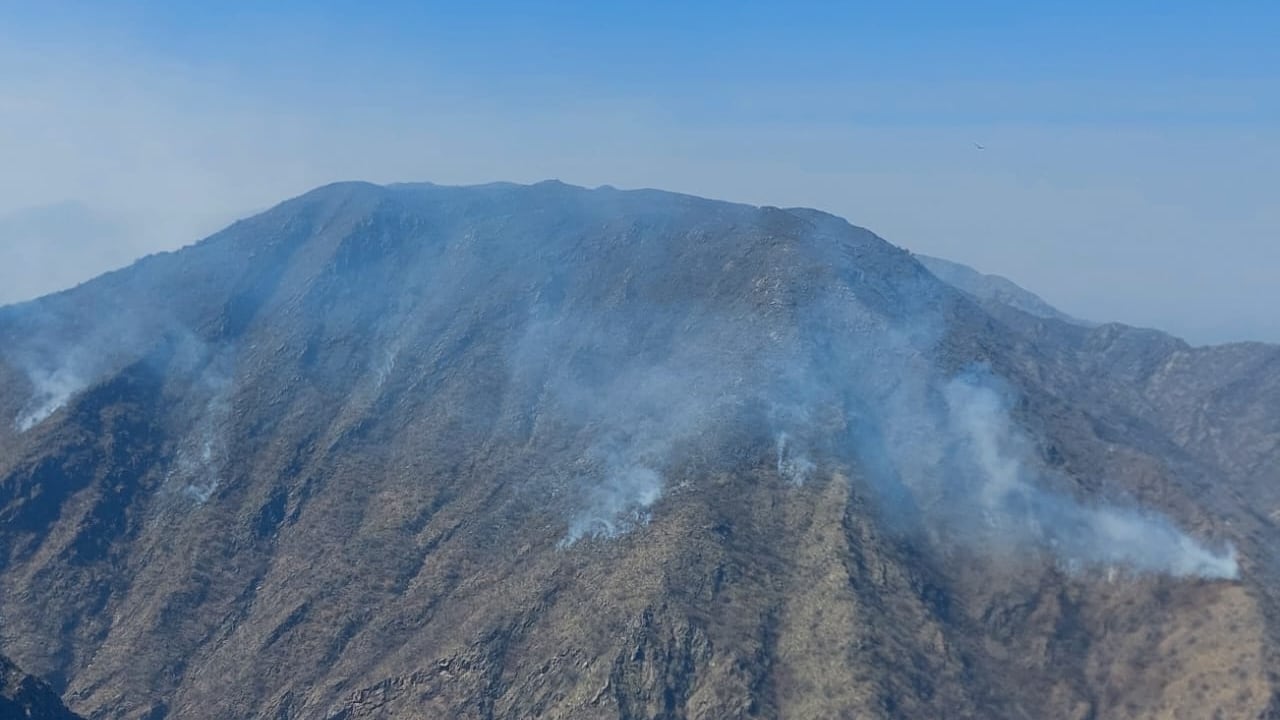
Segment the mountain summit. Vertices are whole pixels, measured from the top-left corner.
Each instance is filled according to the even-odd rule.
[[[1114,325],[1088,327],[986,308],[871,232],[819,211],[738,205],[655,191],[588,190],[550,181],[529,186],[328,185],[176,252],[155,256],[66,292],[0,311],[0,648],[61,690],[71,708],[93,718],[313,718],[1258,717],[1280,714],[1277,667],[1280,575],[1270,549],[1280,542],[1280,351],[1264,345],[1195,349],[1162,334]]]

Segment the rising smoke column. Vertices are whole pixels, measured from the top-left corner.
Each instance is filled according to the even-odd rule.
[[[1157,513],[1099,500],[1086,502],[1052,488],[1068,485],[1037,457],[1031,437],[1014,421],[1010,408],[1015,391],[982,364],[951,375],[936,367],[929,353],[892,332],[876,336],[876,352],[855,357],[850,371],[862,379],[851,384],[861,428],[852,437],[855,463],[865,468],[885,503],[908,503],[911,513],[935,542],[994,556],[1044,552],[1068,569],[1121,568],[1180,577],[1233,578],[1239,573],[1233,549],[1213,552]],[[904,509],[900,505],[887,508],[890,518]]]
[[[197,506],[205,504],[223,485],[232,462],[231,441],[237,346],[231,345],[216,352],[188,334],[176,349],[180,356],[172,366],[180,369],[189,381],[183,391],[187,402],[183,404],[195,410],[181,421],[187,428],[178,437],[173,459],[166,473],[165,490]]]
[[[1236,578],[1239,572],[1233,548],[1214,553],[1174,526],[1168,519],[1149,512],[1114,506],[1091,506],[1047,488],[1047,472],[1032,458],[1029,441],[1011,420],[1008,408],[989,373],[975,368],[952,379],[942,388],[948,413],[943,428],[949,441],[958,447],[957,456],[967,463],[975,483],[974,496],[987,523],[999,535],[1013,541],[1021,539],[1052,550],[1066,566],[1118,566],[1179,577]]]
[[[26,369],[27,378],[33,389],[32,396],[14,420],[14,426],[20,432],[25,432],[41,423],[60,409],[75,395],[87,387],[89,383],[80,370],[72,362],[63,365],[50,368],[31,366]]]
[[[668,236],[641,224],[621,244],[589,257],[573,246],[572,273],[554,263],[538,271],[556,279],[545,303],[533,308],[511,355],[512,384],[539,418],[530,426],[555,427],[571,440],[548,481],[567,517],[566,545],[589,536],[615,537],[644,524],[671,485],[669,474],[692,456],[734,463],[716,447],[728,437],[749,438],[785,482],[799,484],[850,466],[874,485],[886,522],[899,522],[941,544],[996,556],[1014,553],[1050,555],[1067,567],[1126,567],[1142,572],[1231,578],[1237,571],[1231,551],[1214,553],[1162,516],[1119,504],[1087,503],[1051,488],[1068,485],[1037,460],[1029,437],[1008,412],[1011,389],[987,369],[956,373],[960,358],[977,363],[989,350],[974,336],[995,328],[971,303],[932,276],[906,253],[835,218],[818,213],[736,208],[707,225],[706,233]],[[539,288],[545,279],[531,276],[518,281]]]
[[[183,353],[204,345],[164,311],[148,307],[141,310],[120,311],[114,298],[99,298],[90,313],[64,296],[53,296],[31,304],[7,308],[11,338],[0,351],[5,361],[25,375],[31,392],[13,421],[14,429],[25,432],[41,424],[81,393],[124,367],[144,359],[160,347],[166,346]],[[196,355],[204,350],[191,350]]]
[[[727,351],[719,340],[745,341],[746,336],[722,323],[705,334],[697,332],[679,333],[680,342],[656,353],[637,340],[637,325],[587,316],[569,315],[536,318],[521,338],[511,360],[516,385],[529,388],[532,395],[549,403],[549,413],[590,440],[572,466],[556,471],[570,512],[566,546],[588,537],[615,537],[646,523],[652,507],[668,489],[669,470],[692,449],[714,447],[720,431],[738,421],[743,403],[757,391],[748,380],[754,364],[735,364],[736,351]]]

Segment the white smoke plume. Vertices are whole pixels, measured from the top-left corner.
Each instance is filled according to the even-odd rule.
[[[594,221],[533,227],[529,239],[504,224],[479,254],[471,254],[477,236],[468,230],[459,244],[432,243],[425,252],[438,262],[419,262],[431,300],[411,314],[390,315],[383,351],[372,350],[351,412],[367,412],[422,352],[399,338],[435,338],[485,283],[514,283],[534,304],[524,321],[509,314],[511,383],[478,388],[471,399],[510,409],[530,444],[546,443],[551,492],[567,502],[565,544],[596,536],[614,537],[644,525],[674,485],[697,482],[697,464],[765,462],[788,484],[808,483],[836,471],[871,482],[889,519],[910,517],[944,544],[1001,552],[1011,548],[1051,554],[1069,567],[1120,566],[1143,572],[1230,578],[1237,572],[1232,551],[1213,552],[1165,519],[1112,498],[1083,503],[1061,489],[1072,484],[1043,467],[1004,401],[1015,392],[981,371],[955,375],[938,360],[956,298],[903,252],[831,218],[741,207],[688,208],[711,228],[673,240],[651,225],[668,222],[666,200],[655,204],[607,253],[591,254],[573,240],[634,202],[615,191]],[[65,317],[30,318],[22,325],[46,332],[20,354],[4,348],[7,360],[26,371],[33,392],[14,421],[20,431],[36,426],[94,382],[153,351],[159,335],[185,332],[166,319],[124,320],[134,303],[121,301],[118,308],[102,308],[92,324],[74,320],[82,308],[63,308]],[[209,361],[200,418],[190,418],[172,470],[175,486],[200,503],[216,494],[229,465],[230,373]],[[742,231],[741,256],[728,263],[707,233],[722,232],[727,221]],[[199,374],[212,351],[195,340],[184,372]],[[741,452],[730,458],[720,452],[728,437]],[[567,191],[550,187],[539,204]],[[506,253],[518,253],[510,263],[492,261]]]
[[[931,367],[924,358],[890,338],[880,338],[887,362],[865,362],[858,368],[889,391],[862,396],[871,399],[865,410],[869,425],[855,435],[855,445],[861,457],[879,456],[883,462],[867,464],[873,482],[900,504],[904,496],[937,544],[965,547],[991,555],[1033,552],[1047,553],[1068,570],[1103,570],[1121,567],[1135,572],[1211,578],[1235,578],[1239,572],[1233,548],[1215,552],[1174,526],[1166,517],[1112,500],[1112,504],[1088,503],[1057,489],[1071,483],[1057,476],[1036,456],[1030,436],[1012,419],[1009,400],[1014,391],[983,366],[949,376]]]
[[[1037,469],[1029,451],[1030,442],[1012,422],[1004,401],[982,373],[975,371],[956,376],[943,387],[947,413],[942,435],[957,446],[953,457],[973,471],[974,496],[994,534],[1016,540],[1020,538],[1049,548],[1069,567],[1122,567],[1180,577],[1235,578],[1239,572],[1233,548],[1215,553],[1174,527],[1168,520],[1157,515],[1118,507],[1092,507],[1044,487],[1046,471]]]
[[[775,443],[776,449],[776,471],[779,477],[785,478],[797,485],[803,484],[816,471],[816,465],[807,455],[800,451],[787,432],[778,432]]]
[[[995,556],[1041,552],[1067,568],[1234,579],[1238,572],[1233,549],[1214,552],[1157,514],[1126,506],[1123,500],[1084,502],[1059,489],[1072,483],[1054,475],[1035,455],[1030,437],[1014,422],[1007,399],[1016,393],[985,368],[950,374],[937,366],[935,351],[945,325],[927,312],[903,324],[885,318],[851,295],[815,301],[806,330],[814,336],[765,333],[745,322],[721,317],[680,333],[671,354],[655,358],[638,351],[626,323],[560,319],[538,323],[524,340],[519,369],[528,375],[550,378],[546,386],[559,405],[593,439],[567,494],[574,504],[564,545],[591,536],[614,537],[642,525],[671,484],[668,476],[674,463],[690,453],[710,452],[724,426],[762,424],[772,436],[774,466],[780,480],[799,485],[839,465],[852,465],[878,489],[888,521],[911,516],[940,547],[961,547]],[[532,347],[547,364],[560,348],[588,347],[597,361],[579,370],[530,362]]]
[[[584,505],[571,519],[568,532],[561,545],[570,545],[585,537],[614,537],[647,521],[650,507],[662,496],[664,479],[658,470],[639,465],[606,468],[601,479],[588,485]]]
[[[33,389],[32,396],[13,423],[19,432],[25,432],[38,425],[63,407],[75,395],[88,386],[89,382],[74,363],[67,364],[50,368],[32,367],[27,368],[27,377]]]
[[[166,487],[199,505],[205,504],[222,485],[223,476],[230,461],[228,437],[234,387],[230,353],[215,358],[188,392],[205,398],[199,415],[179,447],[166,479]]]
[[[561,481],[572,506],[565,546],[587,537],[614,537],[646,523],[652,508],[670,485],[668,476],[676,459],[713,443],[712,435],[741,399],[738,391],[744,380],[702,343],[681,344],[668,354],[652,356],[637,348],[625,328],[590,317],[532,321],[513,358],[515,377],[540,398],[549,398],[557,416],[590,439],[584,454]],[[564,348],[581,348],[567,359],[559,353]]]
[[[137,315],[117,313],[105,305],[95,308],[100,314],[92,320],[75,316],[78,310],[60,305],[67,298],[55,296],[46,300],[43,306],[32,304],[9,309],[19,330],[10,344],[0,349],[4,361],[24,373],[31,392],[13,421],[15,430],[24,433],[46,421],[80,394],[118,369],[144,358],[148,352],[167,340],[185,348],[193,336],[160,312],[149,310]]]
[[[585,420],[597,435],[587,454],[596,473],[587,480],[581,504],[571,520],[567,543],[589,536],[613,537],[646,522],[650,509],[667,487],[667,474],[676,451],[711,428],[717,415],[732,398],[724,392],[705,393],[698,387],[699,381],[715,382],[698,371],[689,357],[675,357],[654,365],[637,364],[602,386],[572,387],[562,383],[558,389],[561,402],[573,404],[573,412]]]
[[[179,444],[167,477],[166,488],[202,505],[221,485],[221,475],[228,463],[227,428],[230,418],[234,348],[226,348],[214,356],[212,347],[162,311],[123,315],[101,313],[96,324],[81,323],[74,314],[28,306],[32,314],[19,346],[6,348],[5,360],[26,374],[31,394],[13,423],[18,432],[25,432],[41,424],[88,389],[126,367],[139,362],[156,373],[156,381],[163,382],[165,373],[192,378],[185,391],[192,394],[196,406],[202,409]]]

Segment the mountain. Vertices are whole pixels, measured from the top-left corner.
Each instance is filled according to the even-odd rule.
[[[57,694],[44,683],[37,679],[25,674],[6,658],[0,654],[0,718],[16,720],[81,720],[78,716],[66,709]]]
[[[72,290],[0,310],[0,418],[0,516],[0,648],[59,688],[72,709],[92,718],[920,718],[1280,717],[1280,570],[1272,550],[1280,541],[1280,349],[1262,344],[1196,348],[1151,330],[1071,325],[976,302],[876,235],[820,211],[739,205],[656,191],[590,190],[549,182],[529,186],[327,185],[179,251],[151,256]]]
[[[915,255],[916,259],[936,277],[970,295],[990,310],[1004,306],[1036,317],[1059,320],[1075,324],[1090,324],[1063,313],[1035,294],[1001,276],[982,273],[966,265],[926,255]]]

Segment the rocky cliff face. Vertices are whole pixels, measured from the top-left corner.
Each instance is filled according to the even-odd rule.
[[[71,707],[93,718],[282,718],[1213,717],[1276,717],[1277,541],[1278,354],[1266,345],[1195,350],[1162,335],[1115,326],[1088,328],[1011,311],[995,316],[874,235],[818,211],[747,207],[651,191],[591,190],[546,183],[459,188],[346,184],[319,189],[176,253],[156,256],[68,292],[1,311],[0,432],[0,646],[62,688]]]

